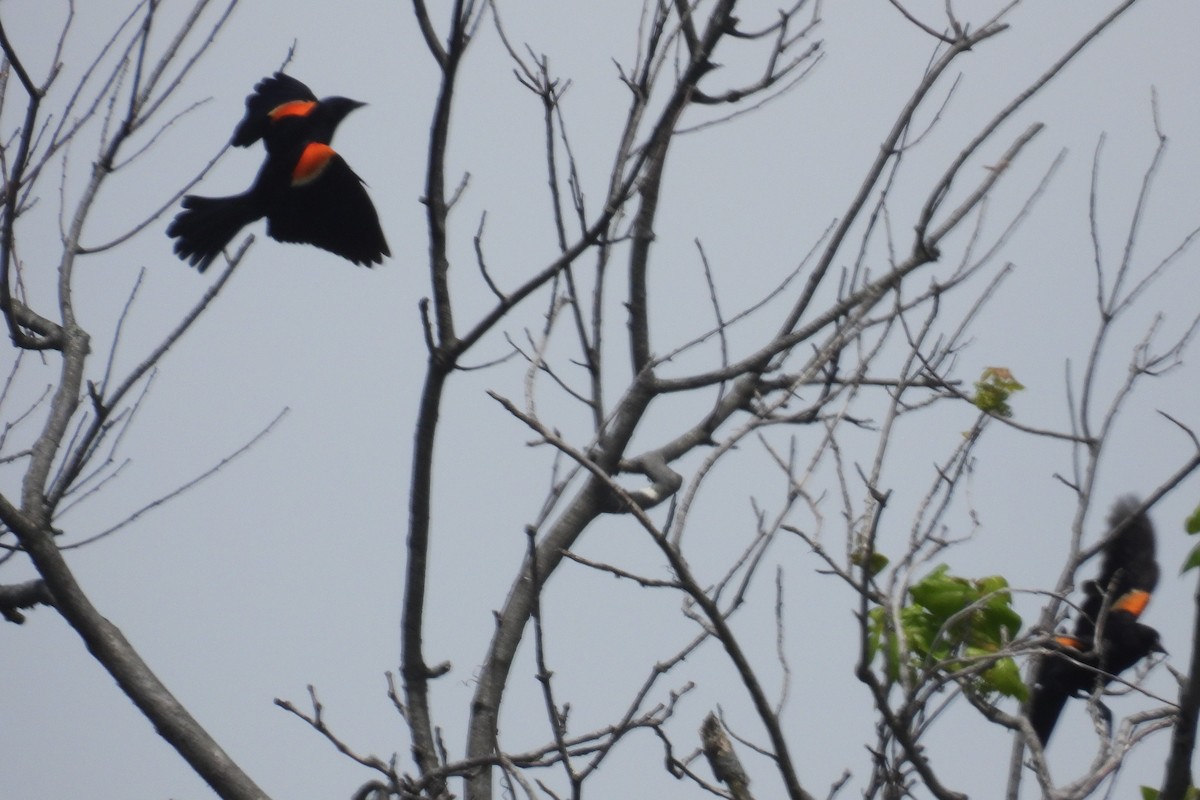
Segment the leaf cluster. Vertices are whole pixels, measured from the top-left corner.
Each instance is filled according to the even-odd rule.
[[[1013,413],[1008,401],[1012,394],[1025,388],[1021,383],[1016,380],[1009,369],[1000,367],[989,367],[984,369],[980,379],[974,385],[976,392],[973,402],[983,412],[1004,418],[1011,418]]]
[[[990,576],[974,580],[949,574],[948,565],[942,564],[909,588],[908,595],[912,602],[900,609],[898,632],[886,607],[878,606],[870,611],[869,647],[871,659],[881,652],[890,678],[896,681],[904,670],[914,676],[925,670],[944,671],[962,678],[969,687],[984,693],[996,693],[1024,700],[1028,691],[1012,657],[993,658],[1016,636],[1022,624],[1021,616],[1014,611],[1007,581],[1001,576]]]
[[[1197,544],[1192,550],[1184,563],[1181,573],[1185,573],[1196,567],[1200,567],[1200,544]],[[1185,522],[1185,531],[1190,535],[1194,535],[1200,532],[1200,506],[1193,513]]]
[[[1158,800],[1161,794],[1159,790],[1148,786],[1141,786],[1140,792],[1142,800]],[[1184,795],[1185,800],[1200,800],[1200,790],[1193,786],[1187,789]]]

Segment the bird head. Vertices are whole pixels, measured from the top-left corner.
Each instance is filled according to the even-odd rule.
[[[341,96],[333,96],[320,100],[320,107],[323,113],[327,116],[333,128],[353,111],[367,104],[366,103]]]

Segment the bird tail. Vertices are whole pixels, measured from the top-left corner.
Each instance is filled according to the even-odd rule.
[[[167,229],[167,235],[176,239],[173,252],[203,273],[216,257],[223,251],[242,228],[259,217],[246,195],[212,198],[188,195],[184,197],[182,203],[184,210],[178,214]]]
[[[1068,693],[1058,686],[1040,686],[1035,688],[1032,701],[1029,709],[1029,719],[1032,727],[1041,745],[1045,747],[1068,699]],[[1050,654],[1044,658],[1054,658]]]

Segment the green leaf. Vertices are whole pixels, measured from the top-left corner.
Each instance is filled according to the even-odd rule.
[[[884,654],[886,672],[890,680],[895,680],[899,677],[900,663],[899,656],[900,652],[899,643],[894,633],[890,630],[887,610],[882,607],[874,607],[869,612],[868,649],[869,660],[874,661],[875,656],[882,650]]]
[[[980,611],[976,623],[973,627],[973,631],[998,647],[1011,640],[1016,636],[1022,625],[1022,617],[1008,605],[1009,601],[1005,601],[1003,605],[986,604]]]
[[[1200,566],[1200,545],[1196,545],[1192,550],[1188,556],[1181,570],[1181,574],[1185,573],[1196,567]]]
[[[965,609],[980,598],[979,590],[968,580],[947,574],[948,565],[942,564],[908,590],[916,603],[928,610],[943,621]]]
[[[868,661],[873,661],[879,650],[880,642],[883,630],[883,623],[885,612],[884,607],[873,607],[868,613],[868,635],[867,639],[868,657]]]
[[[881,553],[873,551],[867,556],[861,547],[854,551],[851,556],[851,563],[855,566],[862,567],[866,563],[867,571],[869,575],[873,577],[883,570],[889,564],[889,559]]]
[[[908,649],[920,658],[924,658],[929,652],[939,626],[936,620],[919,607],[910,606],[903,609],[901,613],[901,622],[902,630]]]
[[[973,402],[981,410],[987,413],[1006,418],[1013,416],[1008,402],[1009,398],[1015,392],[1026,388],[1016,380],[1009,369],[1000,367],[988,367],[983,370],[980,380],[974,383],[976,392]]]
[[[900,610],[897,630],[893,630],[893,619],[886,608],[874,607],[868,613],[868,654],[872,660],[883,649],[887,676],[895,681],[904,669],[913,673],[937,663],[943,671],[955,673],[977,663],[977,658],[995,655],[1017,634],[1022,624],[1021,616],[1012,609],[1012,594],[1007,591],[1008,583],[1001,575],[971,580],[950,574],[948,565],[942,563],[908,589],[913,602]],[[1027,691],[1015,662],[1009,657],[996,661],[979,675],[965,678],[976,690],[1024,699]],[[954,625],[946,625],[953,618]]]
[[[1200,533],[1200,507],[1196,507],[1198,508],[1189,516],[1185,522],[1185,529],[1187,533],[1192,535]]]
[[[999,660],[981,675],[985,685],[1006,696],[1015,698],[1022,702],[1026,700],[1028,693],[1027,687],[1021,677],[1019,668],[1013,658],[1005,658]]]
[[[1159,790],[1148,786],[1142,786],[1140,789],[1142,800],[1157,800],[1160,796]],[[1200,800],[1200,790],[1191,785],[1185,793],[1185,800]]]
[[[1002,590],[1008,588],[1009,584],[1003,576],[995,575],[997,576],[988,576],[977,580],[976,584],[982,594],[998,593]],[[1003,597],[1006,595],[997,595],[997,597]]]

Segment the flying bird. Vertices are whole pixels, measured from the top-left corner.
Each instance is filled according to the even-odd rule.
[[[1099,575],[1084,585],[1085,596],[1073,633],[1056,635],[1053,651],[1044,655],[1035,676],[1029,714],[1031,724],[1042,746],[1047,742],[1069,697],[1087,696],[1152,653],[1164,652],[1157,630],[1138,621],[1158,581],[1159,568],[1155,558],[1155,536],[1152,524],[1136,498],[1126,497],[1117,502],[1109,517],[1110,530],[1118,531],[1105,548]],[[1098,626],[1100,642],[1095,641]]]
[[[235,130],[232,143],[246,147],[261,139],[268,153],[251,187],[241,194],[224,197],[184,196],[183,209],[167,228],[167,235],[175,239],[174,252],[203,273],[245,225],[265,217],[268,235],[279,241],[314,245],[359,264],[370,266],[391,255],[374,208],[361,179],[328,144],[340,120],[363,103],[338,96],[318,101],[305,85],[281,72],[260,81],[246,101],[246,114]]]

